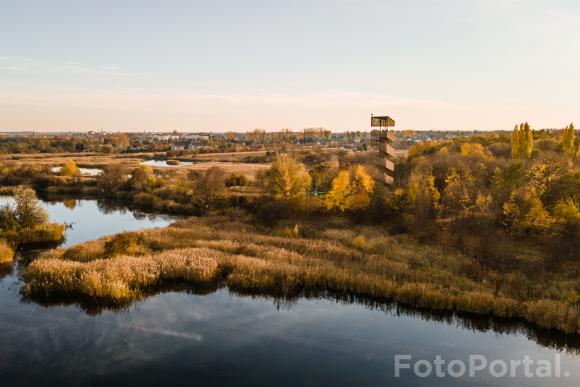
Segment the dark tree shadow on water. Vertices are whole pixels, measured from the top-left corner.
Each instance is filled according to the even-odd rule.
[[[106,311],[122,312],[128,310],[133,304],[162,293],[177,292],[198,296],[208,295],[225,288],[233,295],[240,297],[247,297],[271,301],[277,310],[291,310],[293,306],[303,300],[327,300],[346,305],[361,305],[370,310],[376,310],[392,317],[400,316],[417,318],[438,323],[451,325],[474,332],[493,332],[499,335],[523,335],[530,340],[548,348],[573,354],[580,354],[580,335],[568,334],[557,331],[545,329],[521,319],[498,318],[493,316],[451,311],[438,311],[421,309],[392,302],[321,290],[283,292],[271,290],[261,291],[236,288],[228,288],[221,280],[213,283],[200,284],[164,283],[154,288],[142,291],[139,298],[122,302],[96,301],[92,298],[66,294],[48,297],[36,295],[32,296],[22,296],[23,302],[32,302],[46,307],[75,305],[89,315],[98,315]]]
[[[0,279],[2,279],[12,274],[14,268],[14,264],[11,262],[7,262],[9,263],[0,263]]]

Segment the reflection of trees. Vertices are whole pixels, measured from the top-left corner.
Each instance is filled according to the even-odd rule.
[[[76,206],[77,202],[76,199],[66,199],[63,201],[63,205],[67,208],[73,210]]]
[[[566,334],[551,330],[544,329],[518,319],[509,319],[465,313],[441,312],[413,308],[394,303],[323,291],[308,291],[297,294],[261,293],[253,290],[229,289],[232,296],[258,298],[273,302],[273,306],[278,310],[291,310],[293,306],[305,300],[329,300],[345,305],[362,305],[369,309],[379,311],[391,317],[398,317],[419,318],[423,320],[452,325],[474,332],[494,332],[501,335],[509,335],[522,334],[532,341],[554,350],[565,351],[575,354],[580,354],[580,336]],[[90,298],[83,298],[76,295],[62,295],[57,297],[45,297],[33,296],[28,299],[45,306],[77,305],[88,314],[97,315],[107,310],[117,311],[129,308],[133,301],[125,301],[121,303],[110,303],[96,302]],[[143,299],[167,292],[182,292],[195,295],[208,295],[222,288],[218,282],[199,286],[188,284],[165,284],[149,290],[144,290],[139,299]]]
[[[7,262],[9,263],[1,263],[0,266],[0,279],[1,279],[8,276],[12,273],[13,267],[13,263],[11,262]]]
[[[147,215],[138,211],[132,211],[132,213],[133,217],[137,220],[143,220],[147,218]]]
[[[125,206],[114,201],[109,199],[98,199],[97,202],[97,207],[99,211],[105,214],[109,214],[115,212],[121,212],[123,215],[127,211]]]

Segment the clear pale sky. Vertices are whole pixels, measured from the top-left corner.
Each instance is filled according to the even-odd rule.
[[[508,129],[526,119],[535,127],[562,127],[574,121],[580,126],[580,0],[209,0],[203,1],[151,0],[1,0],[0,5],[0,130],[155,130],[212,131],[320,127],[336,130],[368,129],[371,113],[392,115],[399,129]]]

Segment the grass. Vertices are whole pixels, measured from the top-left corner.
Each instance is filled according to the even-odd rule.
[[[31,228],[25,228],[15,231],[7,231],[1,232],[3,238],[11,241],[16,244],[30,244],[53,243],[61,242],[63,240],[65,232],[65,224],[43,224],[37,225]]]
[[[0,240],[0,264],[9,263],[13,261],[14,256],[14,252],[11,246],[4,240]]]
[[[525,266],[502,275],[480,266],[471,258],[436,246],[420,245],[405,236],[390,236],[378,228],[368,227],[340,228],[341,221],[300,227],[301,236],[273,230],[267,232],[251,224],[243,213],[233,213],[229,216],[205,218],[192,218],[162,229],[155,229],[106,238],[63,249],[57,249],[45,254],[30,264],[24,272],[24,293],[30,296],[69,296],[80,295],[97,300],[112,302],[125,302],[146,296],[151,289],[162,287],[165,283],[205,284],[219,282],[234,290],[286,296],[294,296],[307,292],[323,291],[339,295],[353,295],[438,311],[461,311],[490,316],[524,319],[545,328],[555,329],[568,333],[580,333],[580,313],[573,293],[580,284],[577,276],[544,273],[543,281],[525,272]],[[120,237],[116,244],[120,248],[111,254],[111,248]]]

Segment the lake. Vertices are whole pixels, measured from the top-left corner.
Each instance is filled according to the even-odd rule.
[[[63,301],[50,306],[44,306],[21,298],[18,264],[0,273],[0,385],[172,385],[323,386],[457,386],[469,384],[481,386],[576,386],[580,384],[580,357],[569,351],[579,347],[575,338],[548,333],[511,322],[434,314],[355,300],[339,301],[326,297],[304,297],[294,300],[278,300],[268,297],[234,294],[226,289],[170,291],[154,295],[121,310],[95,308],[87,310]],[[169,225],[175,218],[133,212],[92,200],[42,202],[53,220],[73,225],[67,232],[65,246],[122,231]],[[431,377],[421,378],[405,368],[398,379],[394,375],[395,354],[410,354],[414,360],[425,359],[432,362],[438,354],[448,361],[456,359],[467,363],[470,355],[483,355],[490,361],[502,359],[508,362],[529,356],[533,360],[554,360],[558,355],[562,373],[561,379],[525,378],[521,372],[515,377],[493,378],[489,372],[478,373],[475,378]]]

